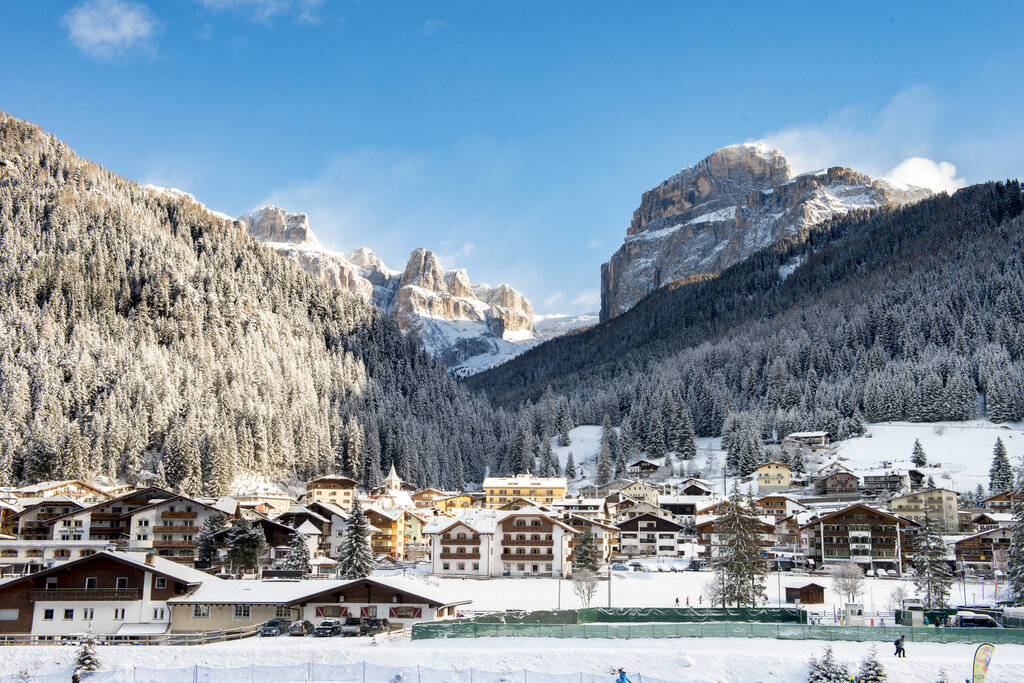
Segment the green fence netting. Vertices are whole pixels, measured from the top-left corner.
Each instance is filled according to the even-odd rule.
[[[803,640],[892,642],[902,634],[910,642],[1024,644],[1024,630],[1006,629],[861,626],[827,626],[792,623],[737,623],[733,622],[671,623],[589,623],[567,624],[514,624],[433,622],[413,625],[412,639],[503,637],[606,638],[763,638]]]
[[[657,622],[680,623],[717,622],[793,623],[807,623],[807,612],[797,608],[588,608],[577,611],[577,623],[636,623]]]

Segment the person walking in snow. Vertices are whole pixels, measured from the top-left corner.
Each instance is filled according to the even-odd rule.
[[[690,605],[690,600],[688,595],[686,598],[686,605],[689,609]]]
[[[901,635],[899,638],[894,641],[895,649],[894,656],[899,657],[905,658],[906,655],[904,647],[905,635]]]
[[[618,671],[618,675],[616,679],[616,683],[631,683],[630,679],[629,679],[624,671],[621,667]]]
[[[680,604],[678,597],[676,597],[675,600],[675,607],[677,607],[678,608]]]

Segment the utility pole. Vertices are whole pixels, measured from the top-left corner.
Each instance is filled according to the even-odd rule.
[[[612,593],[611,589],[612,575],[612,567],[611,562],[609,557],[608,572],[608,608],[612,608]]]

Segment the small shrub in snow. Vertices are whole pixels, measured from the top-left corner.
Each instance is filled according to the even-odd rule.
[[[861,664],[857,677],[858,683],[887,683],[888,677],[882,664],[878,658],[877,647],[873,645],[870,649],[868,655]]]
[[[816,659],[812,656],[810,663],[810,668],[807,683],[849,683],[849,674],[848,669],[845,663],[841,663],[836,661],[833,654],[832,648],[828,647],[820,660]]]

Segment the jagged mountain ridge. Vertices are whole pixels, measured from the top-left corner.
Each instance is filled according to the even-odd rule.
[[[911,187],[901,188],[840,166],[792,177],[788,163],[780,152],[758,143],[724,147],[643,194],[640,206],[635,210],[624,243],[601,269],[601,321],[606,321],[630,309],[647,294],[678,279],[703,279],[790,235],[852,210],[902,205],[931,195],[927,189]]]
[[[0,310],[0,486],[44,480],[104,477],[108,480],[154,481],[191,495],[224,493],[242,470],[282,484],[339,471],[372,487],[393,463],[406,481],[449,488],[480,480],[494,467],[511,427],[510,418],[460,387],[439,364],[372,306],[310,274],[248,236],[238,221],[208,210],[183,193],[143,187],[83,159],[52,135],[0,111]],[[281,224],[293,237],[300,226]]]
[[[370,248],[360,248],[348,253],[333,252],[325,248],[313,234],[306,213],[290,213],[276,206],[265,206],[236,219],[243,229],[262,243],[297,262],[303,269],[322,277],[332,284],[373,304],[396,321],[402,332],[415,334],[425,348],[457,374],[466,374],[500,363],[539,343],[542,339],[534,330],[532,304],[518,291],[506,284],[496,285],[472,284],[465,269],[444,270],[434,252],[421,247],[413,250],[403,271],[390,270]]]

